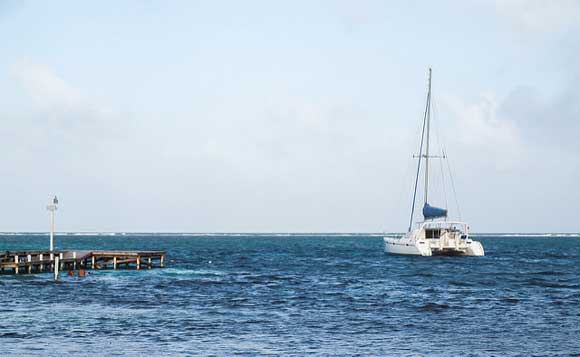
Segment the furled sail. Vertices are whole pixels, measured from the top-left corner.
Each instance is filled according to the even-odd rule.
[[[443,217],[447,217],[447,210],[442,208],[432,206],[425,202],[423,209],[423,215],[425,219],[431,219]]]

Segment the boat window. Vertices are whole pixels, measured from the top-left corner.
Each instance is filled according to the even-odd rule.
[[[425,231],[425,235],[426,239],[439,239],[441,235],[441,230],[439,229],[426,229]]]

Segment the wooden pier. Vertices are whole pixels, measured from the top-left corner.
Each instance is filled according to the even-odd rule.
[[[78,250],[66,250],[52,251],[46,250],[44,251],[30,251],[0,252],[0,274],[30,274],[55,272],[55,266],[59,267],[56,272],[81,269],[129,269],[138,270],[164,267],[165,251],[100,251]]]

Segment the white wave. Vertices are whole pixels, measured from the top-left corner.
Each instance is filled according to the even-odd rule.
[[[531,237],[563,237],[580,238],[580,233],[476,233],[470,235],[473,237],[483,237],[481,238],[490,237],[512,237],[516,238]]]
[[[213,269],[202,269],[204,268],[196,269],[188,269],[170,268],[166,268],[161,270],[154,270],[160,275],[204,275],[223,276],[227,275],[225,272]]]

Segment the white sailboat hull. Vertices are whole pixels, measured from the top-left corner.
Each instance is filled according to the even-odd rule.
[[[471,240],[447,239],[423,239],[419,240],[404,238],[392,238],[384,237],[385,253],[391,254],[425,256],[443,255],[456,256],[484,256],[484,249],[480,242]]]
[[[404,255],[412,255],[427,256],[431,256],[432,254],[431,250],[427,246],[423,245],[419,245],[417,241],[412,241],[402,238],[386,238],[385,236],[384,240],[386,253]]]

